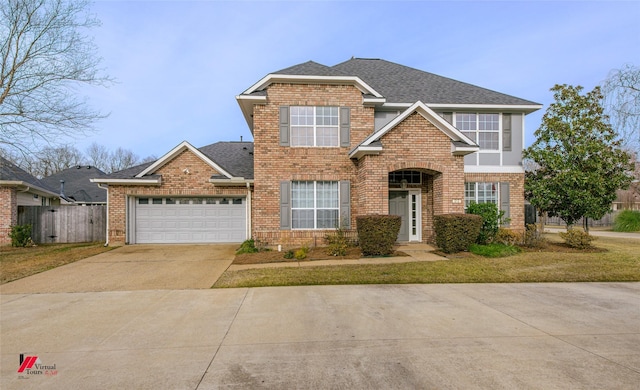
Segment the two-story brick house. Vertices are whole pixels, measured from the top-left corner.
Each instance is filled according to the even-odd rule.
[[[236,207],[237,233],[233,240],[254,237],[273,245],[320,244],[325,234],[339,226],[354,230],[356,215],[375,213],[402,215],[402,224],[399,241],[432,241],[433,235],[433,215],[463,211],[469,202],[494,202],[507,213],[512,228],[524,229],[524,171],[521,163],[525,115],[541,108],[539,104],[382,60],[354,58],[332,67],[308,62],[267,75],[238,96],[237,100],[254,137],[254,143],[220,143],[197,149],[185,142],[154,163],[95,180],[109,187],[110,240],[120,242],[210,242],[229,240],[226,235],[198,233],[209,228],[224,231],[234,217],[219,225],[211,221],[221,217],[221,199],[228,196]],[[209,212],[211,227],[206,227],[207,217],[195,224],[188,221]],[[155,225],[159,234],[149,234]]]

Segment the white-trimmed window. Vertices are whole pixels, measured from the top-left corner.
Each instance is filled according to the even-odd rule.
[[[339,107],[292,106],[290,109],[290,128],[291,146],[339,147]]]
[[[339,197],[339,183],[336,181],[293,181],[291,184],[291,205],[292,229],[333,229],[339,226],[339,212],[340,208]]]
[[[456,113],[456,127],[466,136],[479,145],[481,150],[499,151],[500,120],[500,115],[497,113],[466,113]]]
[[[465,209],[473,202],[480,204],[483,203],[493,203],[499,206],[499,189],[500,183],[496,182],[465,182]]]

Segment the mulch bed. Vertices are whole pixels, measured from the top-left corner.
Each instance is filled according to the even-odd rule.
[[[264,251],[256,253],[248,253],[236,255],[233,264],[241,265],[252,264],[258,264],[282,262],[294,262],[301,261],[294,258],[292,259],[285,259],[284,256],[285,252],[272,251]],[[327,253],[327,247],[315,247],[310,249],[306,257],[303,261],[332,260],[346,260],[363,258],[360,248],[356,247],[348,248],[346,256],[332,256]],[[403,252],[395,251],[393,256],[409,256]]]

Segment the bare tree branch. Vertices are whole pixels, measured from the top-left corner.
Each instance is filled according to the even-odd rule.
[[[77,95],[75,88],[80,85],[109,85],[112,80],[103,74],[99,67],[101,59],[97,55],[97,48],[86,32],[99,25],[99,21],[87,11],[88,0],[4,0],[0,5],[0,146],[25,152],[34,151],[41,145],[61,145],[65,139],[76,137],[92,130],[93,123],[106,116],[88,107],[87,101]]]
[[[602,90],[604,97],[603,102],[603,106],[612,126],[620,136],[623,146],[633,152],[638,156],[640,155],[640,68],[629,64],[620,69],[616,69],[610,72],[607,78],[603,83]]]

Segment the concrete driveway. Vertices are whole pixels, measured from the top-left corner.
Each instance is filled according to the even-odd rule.
[[[640,380],[640,283],[548,283],[534,284],[321,286],[209,290],[172,290],[36,294],[2,294],[0,307],[1,373],[0,389],[126,388],[131,389],[289,389],[294,388],[375,389],[636,389]],[[40,359],[31,369],[18,373],[20,352],[31,362]]]
[[[146,290],[167,289],[209,289],[213,284],[229,266],[233,260],[238,244],[213,244],[211,245],[133,245],[120,247],[104,253],[0,286],[0,294],[27,293],[82,292]]]

